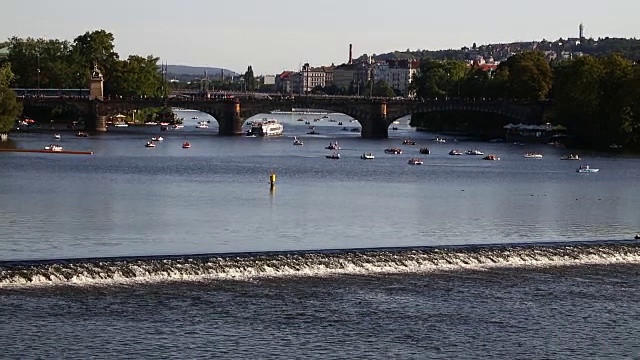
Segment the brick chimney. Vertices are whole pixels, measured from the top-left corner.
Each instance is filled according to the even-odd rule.
[[[352,49],[353,47],[351,43],[349,46],[349,57],[348,64],[352,64],[353,62],[353,56]]]

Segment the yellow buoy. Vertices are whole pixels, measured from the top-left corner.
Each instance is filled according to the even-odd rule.
[[[276,182],[276,176],[275,172],[272,171],[269,178],[269,183],[270,181],[271,186],[274,186]]]

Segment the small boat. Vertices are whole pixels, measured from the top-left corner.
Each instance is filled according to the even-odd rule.
[[[113,125],[115,126],[113,127],[125,128],[129,126],[128,124],[124,123],[117,123]]]
[[[409,158],[408,164],[413,165],[423,165],[423,161],[419,158],[411,158],[410,160]]]
[[[303,145],[303,142],[297,139],[297,137],[294,137],[293,145],[295,145],[299,146]]]
[[[589,165],[581,165],[576,171],[579,173],[594,173],[599,172],[599,169],[589,167]]]
[[[640,234],[636,234],[638,235],[635,235],[634,239],[636,240],[640,240]]]
[[[171,128],[171,129],[176,130],[183,129],[184,127],[183,125],[179,124],[174,124]]]
[[[189,142],[185,142],[182,144],[182,148],[186,149],[191,147],[191,144]]]
[[[145,145],[145,147],[152,148],[154,148],[156,146],[152,141],[148,141]]]
[[[89,135],[85,132],[80,131],[76,133],[76,136],[79,137],[88,137]]]
[[[466,153],[468,155],[478,156],[482,156],[485,155],[484,153],[476,149],[472,149],[474,150],[467,150]]]
[[[163,126],[169,126],[170,125],[169,122],[160,122],[160,125]]]
[[[330,142],[328,146],[325,147],[325,149],[334,150],[340,150],[340,146],[339,148],[337,141],[332,143]]]
[[[446,139],[439,137],[437,137],[433,139],[435,142],[440,143],[446,143]]]
[[[384,150],[385,153],[390,154],[402,154],[402,150],[398,148],[388,148]]]
[[[360,129],[358,128],[353,128],[349,131],[354,132],[360,132]]]
[[[338,123],[339,126],[343,126],[343,122],[341,121],[339,122]]]
[[[63,150],[63,147],[58,145],[52,144],[49,145],[44,147],[44,150],[54,152],[59,152]]]
[[[524,154],[523,157],[526,158],[542,159],[543,157],[543,155],[539,153],[536,153],[528,152]]]
[[[144,125],[149,126],[154,126],[159,124],[156,122],[151,121],[149,122],[145,122]]]
[[[424,147],[419,150],[420,154],[430,154],[430,150],[426,147]]]
[[[610,145],[609,148],[614,149],[621,149],[622,147],[623,146],[615,143],[614,143]]]
[[[302,118],[300,118],[298,119],[296,120],[300,122],[306,121]]]
[[[192,119],[197,120],[198,118],[199,117],[196,116],[192,117]]]
[[[54,139],[59,140],[61,139],[61,135],[59,133],[55,133],[57,134],[54,134]]]
[[[151,141],[162,141],[164,140],[162,136],[158,136],[157,137],[153,137],[152,136]]]
[[[562,157],[561,156],[561,160],[581,160],[580,156],[576,154],[569,154],[569,155]]]
[[[460,151],[456,149],[452,149],[448,154],[454,156],[460,156],[462,155],[462,151],[461,153]]]
[[[372,153],[368,152],[369,153],[363,153],[360,158],[363,159],[367,160],[368,159],[375,159],[375,157]]]
[[[405,145],[416,145],[416,142],[414,140],[406,139],[404,140],[403,140],[402,144]]]
[[[501,159],[495,155],[488,155],[484,157],[481,159],[486,160],[497,161]]]
[[[329,155],[326,155],[326,158],[331,159],[340,159],[340,154],[336,152],[333,153]]]
[[[312,135],[317,135],[321,134],[319,133],[314,130],[313,130],[309,132],[307,132],[307,134]]]
[[[310,125],[310,122],[309,121],[305,121],[305,123],[306,125]]]
[[[346,127],[341,128],[342,131],[348,131],[350,130]]]
[[[201,129],[208,129],[209,127],[207,123],[199,123],[196,127],[196,128]]]

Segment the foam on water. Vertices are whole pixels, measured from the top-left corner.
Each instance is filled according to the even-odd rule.
[[[39,286],[72,285],[109,285],[164,282],[168,281],[251,280],[263,278],[350,275],[369,275],[399,273],[424,273],[450,271],[480,271],[499,268],[551,267],[640,263],[640,242],[600,242],[598,243],[540,244],[386,249],[257,253],[129,258],[53,260],[33,261],[0,262],[0,288],[19,288]]]

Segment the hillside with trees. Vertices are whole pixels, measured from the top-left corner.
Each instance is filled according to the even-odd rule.
[[[492,58],[497,61],[506,60],[511,54],[529,51],[555,52],[559,57],[562,53],[599,56],[604,56],[616,53],[633,61],[640,61],[640,39],[634,39],[606,37],[597,39],[589,38],[581,39],[573,38],[550,41],[544,39],[540,41],[518,42],[499,44],[476,45],[475,43],[470,46],[459,49],[433,50],[415,50],[397,51],[380,54],[373,54],[374,59],[380,61],[396,59],[417,59],[428,58],[436,60],[473,60],[477,57]],[[369,56],[365,54],[358,59],[365,61]]]

